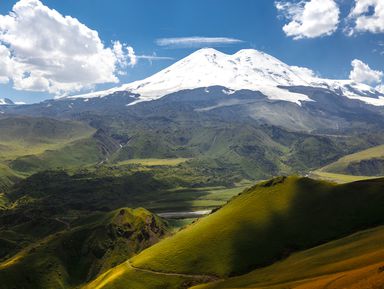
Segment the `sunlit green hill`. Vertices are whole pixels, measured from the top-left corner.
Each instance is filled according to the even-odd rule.
[[[285,258],[295,252],[305,250],[368,228],[377,226],[384,223],[384,216],[381,212],[384,205],[384,180],[380,179],[339,185],[297,177],[275,179],[261,183],[237,196],[226,205],[211,215],[202,219],[176,234],[147,249],[133,258],[126,264],[121,265],[109,271],[92,283],[87,288],[122,288],[131,281],[140,283],[137,276],[145,274],[149,285],[153,281],[154,275],[160,274],[156,282],[161,278],[166,284],[171,281],[177,283],[177,279],[184,276],[184,282],[191,276],[194,282],[201,282],[201,278],[220,279],[249,272],[257,268],[267,266]],[[161,288],[148,286],[143,288]],[[163,288],[180,288],[167,286]]]

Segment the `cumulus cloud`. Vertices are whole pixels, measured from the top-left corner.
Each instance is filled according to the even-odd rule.
[[[284,25],[283,30],[287,36],[292,37],[295,39],[310,38],[314,38],[333,34],[337,29],[339,22],[340,9],[334,0],[305,0],[296,2],[279,1],[275,2],[275,6],[282,16],[288,20],[288,24]]]
[[[357,32],[363,32],[380,33],[384,32],[384,0],[355,0],[355,6],[351,11],[347,19],[353,23],[351,27],[347,28],[348,35],[352,35]]]
[[[42,91],[57,94],[66,94],[70,92],[92,87],[97,84],[106,83],[115,83],[119,81],[117,75],[120,70],[135,63],[133,49],[119,42],[114,42],[112,47],[106,47],[95,30],[89,28],[71,16],[64,16],[55,10],[51,9],[38,0],[20,0],[13,7],[13,11],[7,15],[0,15],[0,82],[6,82],[12,80],[14,88],[19,90]]]
[[[0,44],[0,84],[8,83],[10,80],[10,75],[12,75],[13,65],[14,67],[13,60],[11,59],[11,55],[8,49],[8,48],[3,45]]]
[[[304,67],[294,66],[290,66],[291,70],[293,70],[297,75],[302,76],[306,78],[309,78],[316,77],[316,75],[314,71],[308,68]]]
[[[162,38],[155,41],[158,46],[170,48],[196,48],[209,46],[212,47],[217,47],[230,45],[235,44],[241,43],[244,41],[237,39],[233,38],[221,37],[182,37],[178,38]]]
[[[131,66],[135,66],[137,63],[137,57],[133,48],[134,47],[127,47],[128,54],[128,58],[130,59],[129,65]]]
[[[368,65],[361,61],[361,60],[356,59],[351,62],[353,68],[351,72],[350,73],[350,79],[356,82],[363,83],[370,85],[376,85],[380,84],[384,75],[384,73],[381,71],[371,69]]]

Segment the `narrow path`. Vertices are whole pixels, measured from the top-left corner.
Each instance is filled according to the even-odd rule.
[[[337,281],[343,278],[344,276],[345,278],[345,274],[343,275],[342,275],[332,280],[326,284],[323,288],[323,289],[327,289]]]
[[[138,268],[139,267],[134,267],[129,260],[127,262],[126,260],[126,265],[130,268],[141,272],[153,274],[158,275],[179,277],[197,279],[203,279],[211,281],[221,281],[225,279],[221,279],[216,276],[212,275],[190,274],[177,273],[169,272],[154,271],[154,270]]]
[[[56,220],[56,221],[61,223],[65,225],[68,231],[69,230],[71,229],[71,227],[70,223],[65,221],[58,218],[53,219]]]

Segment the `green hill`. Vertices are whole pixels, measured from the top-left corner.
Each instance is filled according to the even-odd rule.
[[[77,140],[89,137],[96,131],[87,125],[79,122],[71,121],[62,121],[44,118],[14,117],[12,118],[0,119],[0,130],[1,134],[0,145],[0,152],[1,159],[6,160],[13,159],[18,156],[42,153],[47,150],[57,149],[62,147],[66,144]]]
[[[16,181],[20,179],[22,177],[15,172],[7,166],[3,164],[0,163],[0,194],[4,193],[10,189]]]
[[[360,232],[344,238],[307,250],[292,255],[287,259],[264,268],[258,269],[242,276],[230,278],[226,281],[193,287],[193,289],[258,288],[304,288],[308,289],[323,288],[340,288],[369,289],[382,288],[384,285],[384,277],[382,271],[384,268],[384,227],[380,227]]]
[[[380,145],[375,147],[352,154],[346,156],[341,158],[335,162],[328,165],[319,170],[322,172],[335,173],[342,174],[360,176],[384,176],[384,145]]]
[[[65,219],[55,218],[51,220],[53,226],[58,226],[55,233],[43,238],[38,238],[28,246],[22,249],[16,254],[9,258],[4,258],[0,265],[0,279],[2,289],[24,288],[33,289],[41,289],[74,288],[81,284],[94,278],[105,271],[118,264],[145,248],[155,243],[168,232],[166,224],[160,219],[144,209],[128,209],[124,208],[107,213],[94,213],[71,222]],[[0,241],[3,245],[8,241],[3,239],[8,234],[2,234]],[[42,225],[45,221],[39,220]],[[34,230],[34,226],[29,229]]]
[[[46,170],[59,169],[61,168],[70,169],[93,165],[96,165],[108,158],[109,155],[114,153],[120,145],[102,132],[98,132],[86,138],[67,143],[63,147],[47,150],[40,154],[20,156],[9,162],[9,167],[16,171],[29,174]]]
[[[62,121],[45,118],[13,117],[11,118],[0,119],[0,166],[5,170],[17,172],[26,175],[39,171],[59,167],[77,166],[92,163],[96,163],[104,157],[98,143],[96,130],[85,124],[80,122],[70,121]]]
[[[90,288],[123,288],[130,280],[140,283],[135,272],[145,274],[149,285],[153,280],[155,272],[164,274],[156,280],[164,280],[165,284],[169,282],[179,282],[176,277],[182,277],[177,274],[186,274],[194,277],[193,281],[197,282],[198,277],[220,278],[247,273],[258,267],[263,267],[285,258],[294,252],[304,250],[348,235],[358,231],[384,223],[384,217],[381,212],[384,205],[384,179],[380,179],[339,185],[303,178],[289,177],[275,179],[261,183],[234,198],[226,205],[209,216],[201,219],[185,229],[153,246],[131,259],[132,266],[122,265],[111,270],[90,284]],[[142,288],[161,288],[148,286]],[[177,273],[175,275],[166,276],[171,273]],[[179,288],[167,286],[163,288]]]

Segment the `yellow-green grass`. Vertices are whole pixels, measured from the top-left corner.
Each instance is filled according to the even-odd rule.
[[[337,161],[323,168],[325,170],[330,170],[335,169],[339,167],[343,167],[349,164],[349,163],[364,160],[375,158],[384,158],[384,145],[380,145],[369,149],[345,156],[341,158]]]
[[[132,259],[133,264],[137,267],[169,272],[204,273],[221,276],[243,273],[254,267],[265,265],[282,257],[289,252],[314,246],[321,242],[332,240],[347,234],[354,230],[363,228],[375,223],[384,221],[384,217],[380,212],[380,206],[384,206],[384,180],[362,183],[355,183],[344,185],[336,185],[304,178],[290,177],[273,180],[257,185],[232,200],[225,206],[211,215],[198,221],[184,230],[146,250]]]
[[[173,276],[154,274],[138,271],[131,267],[126,263],[124,263],[103,274],[95,280],[84,286],[82,289],[132,289],[164,289],[187,288],[189,283],[192,286],[195,279],[191,278],[186,278],[178,276]]]
[[[0,193],[0,209],[5,208],[6,208],[7,204],[8,206],[8,201],[4,194],[5,193]]]
[[[77,288],[88,280],[123,262],[134,254],[157,241],[160,236],[160,230],[165,233],[166,228],[163,221],[146,210],[141,208],[133,209],[124,208],[106,213],[95,213],[71,223],[55,218],[57,224],[61,225],[61,229],[45,238],[38,239],[9,258],[0,263],[0,277],[1,283],[0,288],[4,289],[21,288],[36,289]],[[148,234],[147,238],[140,237],[140,234]],[[123,237],[125,233],[130,234],[129,238]]]
[[[327,183],[293,177],[285,179],[279,179],[260,184],[235,198],[227,205],[211,215],[201,219],[175,235],[166,239],[136,256],[132,260],[134,266],[163,272],[192,273],[198,273],[222,276],[249,271],[253,267],[265,265],[284,256],[287,252],[307,248],[347,234],[354,230],[368,226],[372,223],[384,220],[378,212],[384,201],[384,196],[382,192],[384,185],[383,181],[361,184],[357,183],[343,186],[338,186]]]
[[[1,134],[0,145],[0,173],[5,167],[13,167],[13,162],[20,160],[29,163],[33,166],[35,161],[36,163],[46,161],[47,155],[52,154],[61,150],[63,151],[73,146],[80,141],[90,139],[96,130],[83,123],[71,121],[62,121],[40,118],[29,118],[17,117],[0,120],[0,130]],[[69,153],[67,156],[71,156]],[[18,171],[16,168],[14,171]]]
[[[384,179],[378,179],[341,185],[297,177],[279,178],[258,184],[234,198],[226,205],[209,216],[200,219],[174,235],[165,239],[134,257],[130,261],[134,268],[159,275],[158,281],[168,282],[169,274],[203,275],[213,278],[227,278],[234,275],[242,275],[258,268],[265,267],[287,257],[292,253],[306,250],[349,235],[358,231],[384,224],[382,209],[384,205]],[[130,281],[138,282],[139,278],[131,267],[118,266],[104,275],[111,276],[108,280],[104,279],[102,288],[126,288]],[[99,277],[92,285],[96,285],[102,281]],[[140,284],[147,284],[144,278]]]
[[[22,177],[20,174],[15,172],[10,168],[4,164],[0,164],[0,194],[4,193],[6,191],[13,185],[14,181]],[[0,200],[0,209],[5,204],[4,199],[5,201],[4,197],[0,197],[3,201]]]
[[[67,144],[78,140],[88,138],[94,134],[96,130],[82,123],[77,122],[50,120],[52,119],[42,119],[38,118],[34,119],[30,118],[9,118],[0,121],[0,129],[2,136],[0,143],[0,160],[9,160],[19,156],[40,154],[48,150],[54,150],[62,148]]]
[[[218,187],[188,188],[176,188],[168,190],[169,193],[167,199],[163,200],[159,196],[153,203],[149,205],[151,210],[160,211],[182,211],[186,210],[190,211],[197,210],[211,209],[219,207],[223,205],[234,196],[235,196],[251,186],[246,183],[241,183],[232,188]]]
[[[333,242],[294,254],[284,260],[267,267],[256,270],[248,274],[237,277],[230,278],[225,281],[192,287],[194,289],[213,289],[236,288],[306,288],[306,289],[335,288],[384,288],[384,272],[381,274],[379,268],[384,265],[384,226],[380,227],[360,232]]]
[[[376,159],[380,160],[384,159],[384,145],[380,145],[369,149],[345,156],[334,162],[322,168],[317,171],[319,173],[331,173],[342,174],[348,171],[348,167],[354,164],[357,164],[363,161],[367,161]],[[357,176],[357,178],[361,179],[365,176]],[[371,175],[377,175],[376,173]]]
[[[62,147],[54,150],[48,150],[40,154],[20,156],[11,161],[8,165],[19,174],[24,176],[28,176],[34,173],[41,171],[53,169],[70,169],[74,168],[85,167],[99,163],[102,158],[101,153],[96,140],[92,138],[79,140],[69,143]]]
[[[333,173],[325,172],[321,170],[318,170],[313,172],[312,171],[311,176],[312,178],[324,180],[339,183],[346,183],[364,180],[374,179],[378,177],[366,176],[358,176],[342,174]]]
[[[179,158],[159,159],[151,158],[149,159],[133,159],[120,162],[118,162],[118,165],[125,165],[136,164],[149,167],[160,166],[176,166],[189,160],[191,159],[185,158]]]

